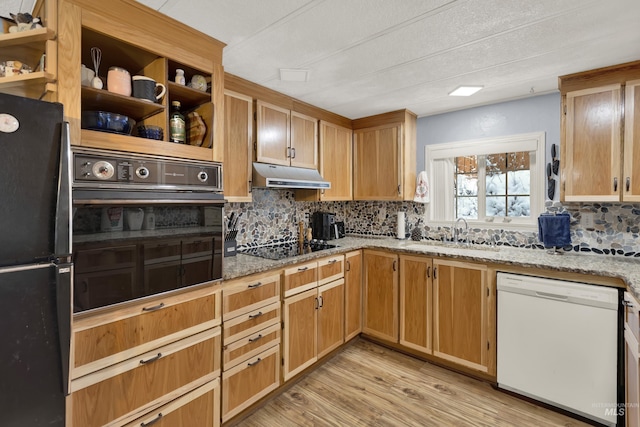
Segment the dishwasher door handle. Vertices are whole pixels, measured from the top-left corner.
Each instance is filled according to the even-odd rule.
[[[569,297],[565,295],[562,295],[544,292],[536,291],[535,294],[539,297],[550,299],[561,301],[568,301]]]

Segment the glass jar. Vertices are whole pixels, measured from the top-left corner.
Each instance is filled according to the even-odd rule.
[[[185,85],[187,83],[186,82],[183,69],[176,69],[176,73],[174,81],[176,81],[174,82],[181,85]]]

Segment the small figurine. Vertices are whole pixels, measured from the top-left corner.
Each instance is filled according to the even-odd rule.
[[[9,27],[9,32],[14,33],[38,28],[42,28],[41,21],[39,17],[34,18],[30,13],[20,13],[16,14],[10,13],[10,15],[13,20],[17,25]]]

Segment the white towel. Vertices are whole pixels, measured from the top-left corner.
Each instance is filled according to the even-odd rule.
[[[430,198],[429,194],[430,192],[428,179],[428,175],[426,171],[421,171],[418,175],[416,179],[416,189],[414,198],[414,202],[425,203],[430,203]]]

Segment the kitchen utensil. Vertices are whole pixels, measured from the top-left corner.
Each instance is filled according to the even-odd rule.
[[[119,134],[130,135],[135,125],[135,121],[132,119],[124,115],[102,111],[92,111],[88,110],[82,112],[81,125],[82,129],[87,129]]]
[[[552,143],[551,152],[553,160],[552,167],[553,173],[557,175],[559,171],[559,160],[557,157],[557,145]]]
[[[555,190],[555,179],[552,178],[552,167],[551,163],[548,163],[547,166],[548,189],[548,196],[550,200],[554,200]]]
[[[131,96],[132,90],[130,73],[125,69],[121,67],[113,66],[109,68],[107,78],[107,91],[125,96]]]
[[[103,89],[103,83],[99,76],[99,67],[101,62],[102,54],[101,48],[93,47],[91,49],[91,55],[94,67],[95,75],[91,82],[91,86],[97,89]]]

